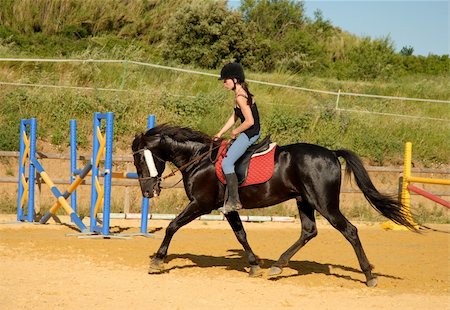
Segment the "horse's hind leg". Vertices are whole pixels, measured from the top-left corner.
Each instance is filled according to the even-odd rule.
[[[243,226],[238,212],[234,211],[226,214],[225,216],[227,220],[232,228],[238,240],[243,247],[247,255],[250,266],[250,270],[249,275],[251,277],[257,277],[262,275],[262,271],[260,267],[258,262],[259,260],[257,256],[253,252],[247,240],[246,233]]]
[[[375,287],[377,284],[377,279],[372,273],[373,266],[370,264],[360,241],[356,227],[350,223],[340,211],[337,205],[332,208],[328,208],[324,213],[323,210],[318,210],[330,223],[333,227],[340,231],[345,238],[350,242],[354,249],[358,259],[361,268],[366,278],[366,285],[370,287]]]
[[[302,229],[301,235],[298,241],[297,241],[286,251],[282,254],[278,260],[271,267],[269,271],[269,276],[273,276],[278,275],[282,273],[282,267],[287,266],[289,261],[306,243],[317,235],[317,229],[315,221],[314,210],[309,204],[303,201],[297,200],[297,205],[299,212],[301,221]]]

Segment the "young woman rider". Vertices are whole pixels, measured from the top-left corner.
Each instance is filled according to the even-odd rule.
[[[234,92],[235,95],[233,104],[234,108],[233,112],[230,117],[219,132],[213,138],[217,140],[232,127],[238,119],[241,121],[240,125],[232,130],[231,137],[235,140],[229,148],[226,155],[222,163],[222,169],[224,173],[227,185],[227,190],[228,194],[225,198],[226,202],[220,210],[225,214],[232,211],[236,211],[242,208],[238,192],[238,181],[235,172],[235,162],[244,154],[248,147],[254,143],[261,136],[260,127],[260,123],[258,110],[253,98],[253,94],[249,91],[245,78],[243,67],[237,62],[227,64],[222,68],[219,80],[223,80],[223,84],[226,89]]]

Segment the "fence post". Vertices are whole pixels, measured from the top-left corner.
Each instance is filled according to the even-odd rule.
[[[336,100],[335,110],[338,111],[339,109],[339,104],[340,94],[341,92],[339,88]]]

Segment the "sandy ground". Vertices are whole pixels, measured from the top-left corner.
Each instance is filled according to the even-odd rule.
[[[320,309],[450,309],[449,292],[449,238],[450,225],[434,225],[422,234],[400,231],[382,231],[377,224],[356,223],[363,245],[379,279],[377,288],[367,288],[352,248],[343,237],[326,223],[319,223],[319,235],[293,257],[290,265],[279,278],[249,278],[247,264],[240,246],[226,222],[209,222],[195,221],[179,231],[172,241],[166,266],[169,272],[158,275],[147,275],[148,257],[159,248],[167,221],[149,221],[149,229],[155,231],[154,238],[134,237],[128,240],[112,239],[84,239],[68,235],[76,232],[71,225],[50,224],[46,225],[20,224],[14,223],[15,216],[0,215],[0,309],[78,309],[83,308],[108,309]],[[263,267],[268,268],[299,236],[299,223],[245,223],[249,241],[255,251],[263,261]],[[112,232],[131,233],[139,231],[139,220],[112,220]]]

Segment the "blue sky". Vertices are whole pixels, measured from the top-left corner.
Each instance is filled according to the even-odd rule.
[[[450,8],[449,0],[345,0],[304,0],[306,14],[312,18],[315,10],[320,9],[325,19],[330,20],[333,25],[358,36],[367,36],[374,38],[390,37],[394,44],[394,48],[398,51],[405,46],[413,46],[415,55],[422,55],[426,56],[430,53],[440,55],[449,54],[450,46],[449,24]],[[230,6],[239,6],[239,0],[228,0]]]

